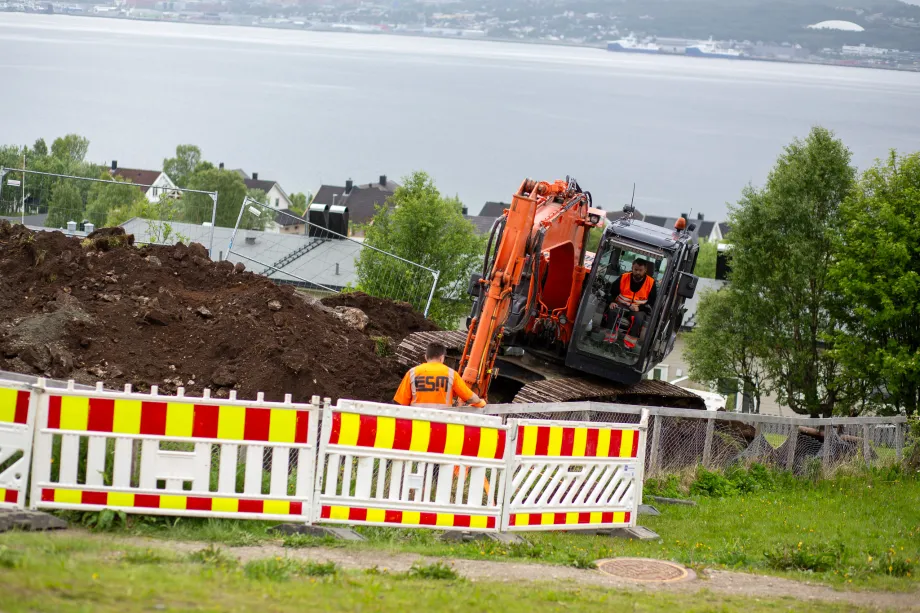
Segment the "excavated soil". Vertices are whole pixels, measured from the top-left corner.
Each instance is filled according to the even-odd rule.
[[[371,296],[361,292],[339,294],[324,298],[320,301],[325,305],[331,307],[349,307],[361,309],[368,317],[369,321],[365,330],[370,336],[389,337],[395,347],[406,336],[414,332],[435,331],[442,329],[433,322],[425,318],[422,314],[415,311],[410,304],[403,302],[395,302]]]
[[[212,262],[200,244],[138,247],[118,228],[98,231],[83,241],[55,232],[35,232],[0,220],[0,368],[21,373],[73,379],[88,385],[100,380],[113,387],[130,383],[141,391],[157,384],[167,394],[182,386],[193,395],[208,387],[219,398],[236,389],[239,398],[253,398],[261,390],[268,400],[282,400],[286,392],[299,402],[314,396],[390,401],[404,371],[393,359],[377,356],[374,341],[289,287],[281,287],[230,262]],[[401,312],[402,306],[374,299],[379,311]]]

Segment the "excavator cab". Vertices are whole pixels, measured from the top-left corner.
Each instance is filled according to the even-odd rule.
[[[692,244],[690,234],[682,229],[671,230],[633,219],[628,215],[608,225],[602,238],[589,275],[586,280],[565,362],[567,366],[625,384],[635,383],[668,355],[672,349],[683,318],[685,301],[694,295],[697,279],[693,274],[699,245]],[[633,272],[643,270],[654,282],[653,300],[645,301],[650,292],[621,294],[621,283],[628,289]]]

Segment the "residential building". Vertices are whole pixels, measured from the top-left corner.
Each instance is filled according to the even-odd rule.
[[[153,203],[157,203],[163,194],[168,194],[174,197],[179,197],[179,192],[175,184],[164,172],[157,170],[134,169],[118,167],[117,161],[113,160],[109,171],[110,175],[137,184],[149,201]]]
[[[290,209],[285,209],[277,212],[273,223],[274,227],[270,229],[266,228],[267,231],[276,231],[283,234],[306,234],[306,222],[298,213]]]
[[[233,172],[236,172],[241,175],[247,188],[251,190],[261,190],[267,195],[267,205],[276,210],[290,209],[292,202],[289,197],[277,181],[266,180],[259,178],[259,173],[254,172],[251,177],[241,169],[237,169]]]
[[[381,175],[376,183],[356,184],[349,178],[343,186],[329,185],[325,184],[321,186],[310,204],[336,205],[346,207],[349,215],[349,236],[364,236],[359,225],[370,223],[378,207],[384,204],[389,197],[393,194],[400,184],[388,179],[386,175]]]
[[[727,281],[701,278],[698,283],[694,297],[685,303],[686,312],[672,351],[665,360],[657,365],[648,373],[647,378],[651,379],[667,381],[688,389],[709,392],[717,391],[706,385],[689,378],[689,364],[686,359],[686,336],[696,326],[696,311],[702,296],[709,291],[717,291],[727,285]],[[778,403],[773,395],[765,394],[761,397],[760,414],[794,416],[794,411]],[[730,411],[743,411],[748,407],[739,394],[729,394],[726,399],[729,406],[725,408]]]

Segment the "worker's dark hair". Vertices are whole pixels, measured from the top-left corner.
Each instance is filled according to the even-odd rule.
[[[633,261],[633,264],[639,264],[643,266],[646,270],[646,272],[648,272],[650,268],[649,262],[646,260],[642,258],[638,258]]]
[[[446,352],[446,348],[443,344],[436,342],[431,342],[427,347],[425,355],[426,360],[431,360],[440,357],[445,356]]]

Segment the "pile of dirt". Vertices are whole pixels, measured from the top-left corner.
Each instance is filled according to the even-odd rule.
[[[440,330],[441,328],[418,312],[414,310],[410,304],[403,302],[395,302],[371,296],[361,292],[350,292],[327,297],[320,301],[328,307],[349,307],[359,309],[365,313],[369,319],[365,332],[371,337],[390,337],[393,346],[398,345],[401,340],[408,335],[415,332]]]
[[[404,370],[394,359],[377,356],[374,340],[288,287],[282,287],[229,262],[211,262],[203,245],[189,245],[133,247],[133,238],[117,228],[97,232],[82,241],[56,232],[35,232],[0,220],[0,369],[59,378],[71,378],[88,385],[100,380],[115,388],[130,382],[139,391],[157,384],[167,394],[181,386],[196,396],[206,387],[220,398],[235,390],[240,398],[253,399],[260,390],[268,400],[280,400],[289,392],[297,402],[313,396],[390,401]]]

